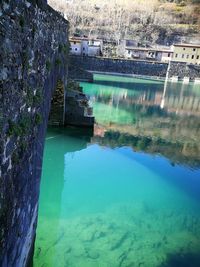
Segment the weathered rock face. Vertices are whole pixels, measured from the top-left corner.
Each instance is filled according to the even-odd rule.
[[[0,5],[0,77],[1,81],[0,86],[0,195],[0,266],[23,266],[26,264],[30,249],[34,239],[37,220],[38,199],[45,131],[48,119],[52,95],[58,80],[62,82],[65,87],[66,83],[67,64],[68,46],[68,24],[66,20],[51,8],[47,4],[45,0],[22,0],[18,1],[14,0],[1,0]]]

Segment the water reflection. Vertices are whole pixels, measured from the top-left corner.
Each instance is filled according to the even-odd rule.
[[[195,101],[199,98],[199,89],[191,84],[187,86],[180,84],[168,84],[163,95],[164,82],[158,81],[131,79],[108,76],[97,76],[95,84],[83,83],[84,91],[89,95],[94,107],[97,124],[94,130],[94,134],[86,129],[49,129],[46,140],[41,189],[38,225],[33,266],[55,267],[94,267],[98,266],[121,267],[133,266],[148,267],[170,267],[199,266],[200,244],[200,217],[199,200],[200,195],[199,122],[196,110],[184,101],[178,110],[174,111],[167,103],[168,95],[170,99],[194,97]],[[121,88],[115,86],[119,79]]]
[[[80,129],[77,132],[77,129],[73,127],[68,127],[67,129],[63,128],[49,128],[47,134],[46,138],[45,155],[43,165],[43,175],[41,183],[41,191],[40,198],[39,217],[38,221],[39,229],[37,229],[38,235],[35,247],[34,257],[36,262],[37,263],[31,262],[29,267],[36,266],[34,267],[43,266],[55,266],[54,263],[58,259],[55,259],[57,247],[64,234],[62,229],[60,232],[60,219],[63,215],[63,199],[62,195],[67,177],[66,172],[66,168],[64,158],[66,154],[73,158],[74,153],[82,150],[86,148],[93,134],[93,130]],[[44,257],[43,251],[44,249],[43,245],[47,241],[45,254],[48,254],[48,265],[45,263],[40,265],[36,260]],[[46,226],[46,217],[53,221],[47,228]],[[65,211],[69,212],[70,208],[67,204],[65,207]],[[44,233],[45,238],[39,233]]]
[[[52,217],[59,218],[61,212],[60,208],[62,199],[61,200],[64,183],[65,168],[64,155],[67,154],[73,157],[73,153],[85,149],[90,141],[94,131],[83,129],[79,129],[79,132],[75,127],[70,127],[67,129],[53,128],[49,128],[46,138],[46,144],[48,144],[48,153],[46,153],[46,157],[44,158],[43,169],[43,173],[46,173],[43,177],[41,187],[45,189],[45,194],[41,194],[40,199],[40,207],[43,211],[43,216],[48,216]],[[51,200],[51,204],[45,200],[49,198]],[[56,146],[54,145],[56,141]],[[56,178],[56,183],[54,182]]]
[[[146,80],[108,76],[97,75],[94,84],[86,85],[83,83],[84,90],[90,97],[94,110],[97,123],[95,127],[93,142],[98,142],[99,144],[113,147],[124,146],[130,146],[137,151],[143,151],[152,154],[161,154],[166,157],[174,164],[181,164],[196,168],[200,167],[200,85],[192,83],[186,84],[180,82],[176,83],[153,80]],[[116,84],[120,89],[116,89]],[[122,80],[119,83],[118,79]]]

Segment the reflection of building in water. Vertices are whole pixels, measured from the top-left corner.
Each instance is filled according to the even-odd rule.
[[[94,135],[92,142],[113,147],[118,146],[127,146],[131,145],[135,150],[139,150],[154,154],[158,153],[168,158],[173,162],[190,165],[193,167],[200,166],[199,154],[200,152],[200,123],[199,119],[200,109],[200,93],[198,85],[179,83],[174,84],[170,82],[164,85],[162,82],[162,88],[141,88],[130,90],[126,90],[126,94],[118,94],[118,90],[104,90],[95,92],[95,99],[98,108],[100,103],[102,108],[96,110],[97,120],[99,124],[94,130]],[[106,110],[106,106],[110,106],[108,110],[112,115],[111,120],[107,111],[106,117],[97,113]],[[163,101],[163,108],[160,107]],[[115,117],[118,119],[113,120]]]
[[[126,99],[128,94],[128,90],[124,89],[125,90],[119,90],[121,91],[116,94],[114,91],[111,94],[105,95],[104,91],[99,90],[98,95],[93,96],[93,97],[90,99],[94,102],[98,100],[103,101],[101,102],[105,102],[112,106],[113,105],[118,105],[121,100],[122,99]]]
[[[155,106],[153,105],[159,106],[162,98],[162,93],[159,91],[153,91],[155,92],[150,91],[146,91],[142,93],[137,99],[133,99],[132,103],[141,104],[145,106]]]
[[[198,99],[193,96],[184,96],[180,97],[176,96],[170,97],[172,96],[166,96],[165,99],[165,110],[166,108],[168,112],[175,112],[179,114],[197,115],[200,114],[200,99]]]
[[[190,87],[191,92],[189,95],[187,91],[189,85],[182,83],[178,84],[177,90],[174,89],[174,84],[168,82],[165,86],[164,92],[158,91],[146,90],[137,95],[136,95],[130,99],[129,98],[125,98],[119,97],[119,101],[124,102],[128,104],[132,103],[133,104],[140,104],[144,106],[160,106],[160,107],[165,109],[167,112],[172,113],[180,114],[195,115],[199,115],[200,113],[200,90],[198,96],[193,89],[192,85],[191,84]],[[195,87],[197,88],[197,85],[193,85]]]
[[[115,107],[120,107],[126,110],[129,106],[134,104],[139,105],[146,106],[159,107],[170,113],[184,114],[193,115],[198,115],[200,112],[200,91],[198,96],[198,90],[196,90],[198,85],[192,84],[179,83],[175,84],[170,82],[168,82],[163,85],[164,89],[162,90],[153,90],[151,88],[144,90],[134,90],[137,91],[133,94],[129,95],[130,91],[128,90],[120,90],[120,92],[113,91],[109,94],[105,94],[105,92],[100,90],[97,94],[91,97],[92,102],[100,102]],[[187,91],[190,90],[190,92]]]
[[[157,91],[151,92],[153,91],[145,91],[141,94],[135,99],[131,99],[132,104],[133,103],[140,104],[144,106],[160,106],[160,107],[165,109],[167,112],[172,113],[194,115],[199,115],[200,113],[200,95],[198,96],[195,94],[190,94],[192,95],[185,94],[185,89],[187,89],[187,84],[182,83],[182,84],[179,84],[179,88],[174,93],[172,86],[174,85],[171,83],[167,83],[166,90],[164,93]]]
[[[200,95],[198,96],[195,94],[185,94],[185,90],[187,89],[187,85],[183,83],[182,82],[180,90],[176,91],[176,93],[169,89],[172,85],[171,83],[167,83],[167,85],[163,93],[161,105],[161,108],[166,108],[164,109],[168,111],[166,112],[173,112],[177,114],[197,115],[199,115],[200,113]],[[191,90],[192,92],[192,88],[190,88]]]

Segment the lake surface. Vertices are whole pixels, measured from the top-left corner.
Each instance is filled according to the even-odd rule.
[[[177,83],[165,83],[161,81],[114,76],[95,75],[95,83],[81,83],[84,92],[88,95],[93,106],[96,123],[94,131],[70,127],[66,129],[49,128],[47,132],[41,184],[39,216],[33,266],[50,267],[200,267],[200,85]]]

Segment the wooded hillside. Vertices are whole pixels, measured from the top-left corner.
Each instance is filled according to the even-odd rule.
[[[64,13],[70,22],[71,28],[71,33],[84,34],[93,37],[98,37],[106,39],[111,39],[117,42],[123,38],[130,38],[140,42],[141,45],[156,44],[162,44],[169,45],[174,42],[187,41],[187,36],[190,41],[198,39],[198,36],[200,32],[200,0],[174,0],[167,1],[163,0],[117,0],[113,1],[105,0],[97,1],[99,0],[49,0],[49,4],[61,12]]]

